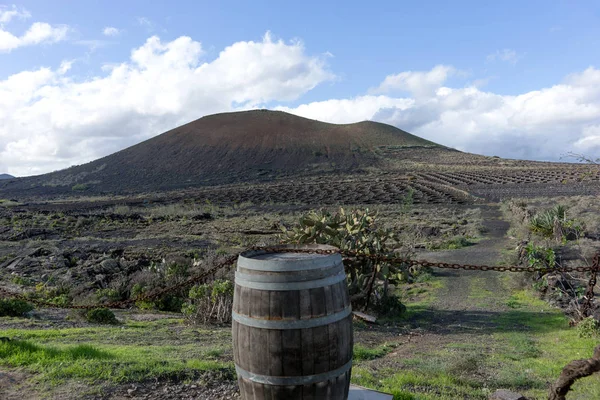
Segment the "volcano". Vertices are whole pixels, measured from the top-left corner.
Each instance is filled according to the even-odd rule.
[[[34,194],[46,194],[85,191],[95,193],[115,193],[165,190],[201,186],[269,180],[294,176],[304,176],[327,173],[350,173],[363,171],[368,168],[380,168],[385,164],[385,150],[402,148],[445,148],[389,125],[370,121],[347,124],[332,124],[309,119],[279,111],[254,110],[248,111],[209,115],[161,134],[143,142],[89,163],[42,175],[0,182],[0,191]]]

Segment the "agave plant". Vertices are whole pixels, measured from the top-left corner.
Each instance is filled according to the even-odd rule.
[[[534,215],[530,220],[529,225],[531,231],[546,237],[554,237],[558,240],[565,240],[575,238],[577,238],[583,229],[582,225],[576,221],[567,218],[567,208],[562,205],[557,205],[551,209],[543,211]]]

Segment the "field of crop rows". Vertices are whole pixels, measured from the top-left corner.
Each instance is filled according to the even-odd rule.
[[[386,174],[369,177],[342,178],[337,180],[330,177],[308,180],[298,180],[268,184],[235,186],[202,189],[193,194],[199,201],[209,201],[213,203],[276,203],[327,204],[397,204],[403,202],[408,193],[412,193],[413,201],[418,204],[438,204],[443,203],[462,204],[476,201],[478,197],[497,199],[522,196],[594,194],[599,192],[600,180],[597,174],[593,176],[577,170],[566,171],[556,170],[508,170],[501,172],[450,172],[446,173],[422,172],[407,174]]]

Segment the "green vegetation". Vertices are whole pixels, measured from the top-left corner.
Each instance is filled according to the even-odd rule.
[[[533,267],[537,269],[543,269],[554,268],[556,265],[556,255],[553,249],[542,246],[538,246],[533,243],[529,243],[525,246],[524,251],[528,266]]]
[[[565,241],[571,239],[575,239],[579,237],[583,230],[583,226],[576,220],[567,218],[567,208],[563,205],[560,204],[550,209],[539,212],[532,216],[529,222],[529,227],[531,231],[545,237],[553,237],[560,238]]]
[[[353,360],[356,361],[373,360],[384,356],[392,351],[396,346],[388,344],[384,344],[373,348],[368,348],[360,344],[355,344],[353,350]]]
[[[445,241],[438,243],[432,243],[426,247],[430,250],[454,250],[463,248],[475,244],[463,235],[459,237],[455,237]]]
[[[589,316],[580,321],[577,325],[577,332],[580,338],[597,338],[600,334],[600,323],[591,316]]]
[[[32,286],[33,284],[32,280],[28,278],[19,276],[20,275],[15,275],[11,278],[11,282],[18,285],[25,286]],[[3,261],[1,260],[0,260],[1,263]]]
[[[145,294],[150,294],[170,286],[176,285],[184,281],[191,276],[190,264],[176,261],[165,262],[164,260],[160,262],[151,262],[149,267],[139,272],[132,280],[133,284],[130,293],[132,299],[136,299]],[[185,301],[188,295],[188,291],[185,286],[180,289],[166,293],[151,301],[141,300],[136,301],[136,306],[144,310],[155,309],[162,311],[180,312]]]
[[[29,303],[22,300],[16,299],[0,299],[0,317],[8,316],[9,317],[18,317],[23,316],[34,309],[33,305]]]
[[[485,321],[494,323],[495,329],[489,334],[469,335],[467,339],[451,342],[441,342],[437,349],[422,349],[417,344],[405,343],[396,348],[401,349],[408,345],[403,354],[412,354],[409,358],[399,356],[387,359],[387,363],[377,364],[374,360],[385,357],[385,351],[377,347],[366,349],[359,344],[357,362],[353,370],[353,383],[394,394],[394,399],[431,400],[435,399],[450,400],[459,398],[486,399],[497,389],[502,388],[516,391],[530,398],[545,398],[548,382],[553,382],[566,364],[574,359],[590,357],[597,342],[597,336],[581,337],[577,330],[569,328],[568,321],[559,309],[555,309],[525,291],[517,291],[503,301],[510,303],[513,310],[494,314]],[[600,398],[600,376],[592,376],[577,382],[569,396],[574,398],[591,399]],[[409,302],[409,315],[415,306]],[[424,311],[423,306],[417,306],[418,310]],[[420,319],[420,324],[426,323],[425,319]]]
[[[354,383],[394,393],[396,399],[485,399],[497,388],[513,389],[533,398],[543,398],[548,383],[557,377],[562,367],[572,359],[589,357],[598,338],[597,327],[586,321],[571,330],[561,312],[511,287],[496,293],[489,274],[469,276],[468,282],[452,287],[454,271],[410,270],[382,265],[370,267],[351,266],[363,279],[355,286],[367,288],[374,267],[376,272],[369,307],[378,315],[377,324],[355,323]],[[82,252],[64,254],[58,251],[48,255],[41,249],[40,261],[53,257],[79,278],[85,270],[107,276],[100,286],[87,281],[75,288],[59,281],[61,273],[52,270],[40,285],[41,275],[4,276],[34,292],[30,296],[60,304],[116,301],[151,293],[186,280],[223,255],[241,250],[250,244],[276,242],[274,231],[294,223],[306,206],[266,204],[258,207],[245,202],[226,207],[199,200],[174,204],[154,203],[152,198],[147,204],[132,203],[76,217],[60,212],[35,215],[5,213],[0,223],[17,227],[16,234],[32,228],[49,228],[61,233],[83,232],[74,242]],[[5,342],[0,343],[0,369],[34,374],[32,381],[41,381],[40,388],[47,388],[46,384],[85,385],[94,388],[147,380],[196,380],[208,371],[219,371],[230,380],[233,376],[230,327],[219,325],[229,320],[232,289],[231,271],[222,271],[213,282],[186,288],[156,301],[138,302],[138,306],[153,312],[115,310],[120,325],[94,325],[91,329],[85,319],[62,321],[53,310],[51,318],[44,318],[45,310],[36,311],[36,318],[1,318]],[[344,237],[343,245],[371,254],[379,249],[373,239],[381,232],[394,232],[390,237],[379,236],[384,253],[405,255],[400,246],[441,242],[440,250],[468,246],[480,236],[476,226],[481,220],[481,210],[447,206],[413,209],[409,200],[406,206],[400,200],[391,205],[376,205],[366,212],[345,212],[332,235]],[[335,221],[335,211],[315,213],[290,231],[298,229],[298,240],[328,236],[327,222]],[[558,245],[535,234],[536,242],[527,250],[532,266],[554,265],[557,258],[562,258]],[[141,242],[134,253],[88,255],[89,243],[105,248],[122,248],[118,241],[134,237]],[[576,384],[574,398],[600,398],[600,380],[593,376]],[[9,262],[21,252],[26,242],[7,242],[3,257]],[[102,261],[108,258],[116,262],[120,276],[102,271]],[[83,325],[88,328],[48,329],[48,326]],[[32,252],[43,241],[32,238]],[[215,244],[210,248],[201,247],[204,240]],[[125,232],[126,236],[110,236],[110,232]],[[478,253],[479,245],[463,251]],[[523,224],[522,229],[531,237],[528,225]],[[177,316],[161,310],[182,311]],[[50,240],[47,247],[56,246],[58,241]],[[169,237],[178,245],[169,247]],[[148,257],[138,263],[140,253]],[[5,329],[17,326],[29,329]],[[436,292],[445,294],[436,299]]]
[[[118,301],[122,300],[122,295],[119,290],[112,288],[105,288],[103,289],[98,289],[95,294],[97,301],[101,303],[105,303],[111,301],[111,302]]]
[[[211,283],[196,285],[189,290],[189,298],[182,308],[182,312],[190,322],[206,324],[210,322],[217,323],[226,323],[231,321],[231,310],[233,302],[233,298],[234,286],[232,281],[228,280],[216,280]]]
[[[5,199],[0,199],[0,207],[11,207],[16,206],[21,204],[18,201]]]
[[[70,379],[82,380],[90,384],[105,382],[135,382],[150,379],[162,379],[166,378],[191,379],[198,377],[204,371],[224,370],[227,376],[233,377],[232,364],[227,359],[224,349],[230,354],[230,347],[224,347],[222,343],[230,344],[229,335],[223,337],[221,331],[201,331],[184,328],[180,320],[165,320],[152,322],[128,322],[119,327],[74,328],[62,329],[7,329],[2,333],[13,340],[0,342],[0,365],[4,367],[17,367],[38,374],[37,379],[52,384],[58,384]],[[198,334],[202,335],[204,344],[199,346],[196,339]],[[210,345],[216,340],[218,344]]]
[[[364,255],[376,254],[391,257],[396,256],[387,243],[396,239],[393,230],[380,227],[376,222],[376,214],[367,209],[347,212],[341,207],[339,211],[333,214],[326,210],[312,211],[299,219],[298,225],[289,230],[284,227],[282,238],[284,243],[306,244],[313,243],[331,245],[346,251],[350,251]],[[378,262],[365,258],[359,258],[345,263],[346,270],[348,274],[349,290],[354,306],[366,309],[374,302],[373,296],[378,292],[381,297],[389,296],[387,288],[389,283],[395,283],[405,279],[409,272],[407,266]],[[381,281],[381,288],[377,289],[379,285]]]
[[[111,310],[104,308],[94,308],[96,309],[91,309],[86,312],[85,315],[87,321],[92,323],[105,324],[118,324],[118,319],[117,321],[115,314]]]
[[[76,184],[71,187],[72,191],[78,191],[82,192],[87,190],[89,189],[89,185],[87,184],[83,184],[83,183],[81,184]]]
[[[66,286],[54,287],[50,286],[46,283],[37,283],[35,286],[35,291],[31,292],[27,292],[27,297],[33,299],[39,300],[54,304],[58,306],[65,306],[71,304],[72,300],[70,293],[70,289]]]

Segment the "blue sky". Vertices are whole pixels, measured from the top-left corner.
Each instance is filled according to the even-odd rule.
[[[309,117],[340,123],[363,119],[380,120],[461,150],[518,158],[557,159],[567,151],[593,153],[600,148],[600,2],[582,1],[329,2],[233,1],[206,2],[178,1],[51,1],[11,2],[0,7],[0,97],[0,161],[0,171],[23,175],[46,172],[103,156],[207,113],[259,107],[278,108]],[[146,90],[146,102],[132,100],[109,109],[101,99],[128,98]],[[150,98],[168,88],[173,103],[160,108],[161,98],[150,104]],[[131,58],[137,48],[153,54],[140,63]],[[188,83],[165,79],[170,74],[191,74]],[[123,78],[111,68],[125,64],[130,71]],[[23,35],[35,24],[45,24],[25,40]],[[210,64],[210,73],[195,71],[201,64]],[[100,97],[94,85],[109,85]],[[165,65],[176,57],[186,65]],[[37,78],[21,75],[26,71],[34,72]],[[69,105],[60,116],[61,104]],[[218,61],[227,52],[227,62]]]

